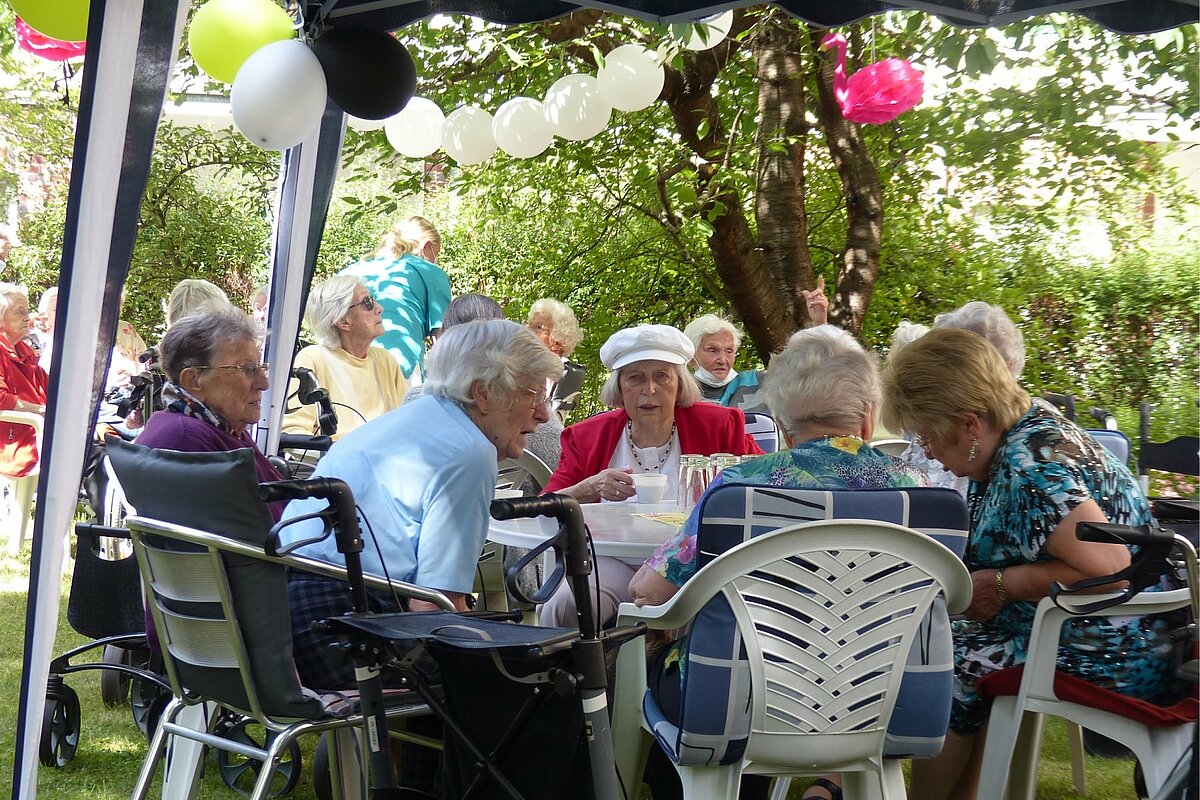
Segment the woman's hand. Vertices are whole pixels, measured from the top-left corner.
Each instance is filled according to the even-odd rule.
[[[1004,604],[998,596],[996,578],[997,569],[984,569],[971,572],[971,576],[973,587],[971,603],[963,614],[970,619],[985,623],[1000,612]]]
[[[576,484],[560,491],[583,503],[605,500],[617,502],[627,500],[635,494],[630,469],[608,468]]]
[[[629,586],[629,592],[635,604],[639,607],[650,605],[662,605],[676,594],[679,588],[648,566],[642,565],[631,580]]]
[[[818,279],[816,288],[812,290],[800,290],[805,301],[809,318],[813,326],[824,324],[828,322],[829,301],[825,294],[825,284],[823,274]]]

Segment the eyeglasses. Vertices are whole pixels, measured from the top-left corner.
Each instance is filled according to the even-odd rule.
[[[374,310],[377,306],[378,302],[373,295],[368,295],[361,300],[350,305],[350,309],[360,306],[365,310],[369,312]]]
[[[934,458],[930,450],[932,443],[931,438],[919,435],[914,435],[913,443],[917,446],[921,448],[927,458],[931,459]]]
[[[244,362],[240,364],[222,365],[194,365],[193,368],[198,369],[228,369],[239,370],[244,376],[250,380],[254,380],[260,377],[265,378],[269,375],[270,367],[269,363],[254,364],[249,362]]]
[[[536,409],[548,403],[550,399],[550,391],[545,387],[537,389],[521,386],[521,390],[530,394],[531,398],[530,409]]]

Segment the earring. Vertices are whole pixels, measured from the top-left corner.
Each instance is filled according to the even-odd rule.
[[[978,454],[978,449],[979,443],[977,437],[973,436],[971,446],[968,455],[968,461],[973,462],[976,458]]]
[[[480,409],[480,414],[485,417],[489,414],[488,410],[484,409]]]

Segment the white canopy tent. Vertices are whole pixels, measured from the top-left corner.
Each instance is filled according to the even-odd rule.
[[[33,544],[12,798],[36,797],[38,750],[47,679],[57,625],[64,540],[75,508],[86,443],[116,329],[120,290],[129,268],[156,131],[188,11],[189,0],[92,0],[60,278],[59,306]],[[344,114],[331,102],[317,131],[283,157],[273,244],[267,359],[272,365],[272,386],[286,386],[300,315],[322,234],[342,144]],[[890,9],[920,9],[964,27],[995,25],[1055,10],[1073,11],[1120,32],[1152,32],[1198,21],[1195,0],[873,0],[781,0],[774,4],[796,16],[822,26],[838,25]],[[465,13],[508,24],[549,19],[588,6],[661,22],[691,20],[750,3],[695,0],[346,0],[303,0],[300,4],[306,32],[349,24],[391,30],[438,13]],[[260,445],[270,453],[277,442],[282,398],[269,393],[260,430]]]

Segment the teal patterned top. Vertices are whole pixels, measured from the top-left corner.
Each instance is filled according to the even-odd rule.
[[[879,489],[920,487],[928,484],[923,474],[896,458],[869,446],[857,437],[825,437],[804,442],[791,449],[772,453],[725,470],[714,479],[704,497],[723,484],[765,485],[784,488],[841,489]],[[677,586],[681,586],[696,573],[696,536],[703,499],[696,506],[679,532],[655,551],[644,563]]]

